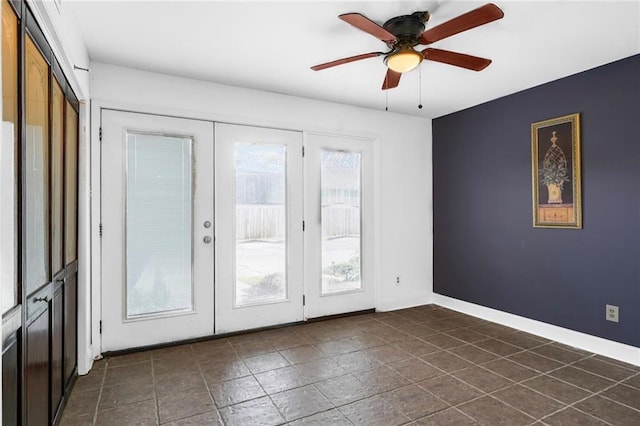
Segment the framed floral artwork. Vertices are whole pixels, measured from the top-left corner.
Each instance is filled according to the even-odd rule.
[[[580,113],[573,114],[532,123],[531,127],[532,147],[532,181],[533,203],[533,227],[582,229],[581,171],[580,142]]]

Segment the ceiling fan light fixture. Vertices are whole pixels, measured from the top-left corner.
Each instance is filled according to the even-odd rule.
[[[398,73],[402,73],[410,71],[414,69],[422,62],[423,58],[422,54],[418,53],[411,47],[405,47],[407,48],[402,48],[398,51],[389,55],[385,58],[385,62],[388,68]]]

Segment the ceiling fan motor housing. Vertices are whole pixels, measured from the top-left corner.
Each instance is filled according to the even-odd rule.
[[[396,36],[397,38],[396,42],[388,44],[390,48],[396,48],[402,46],[417,46],[419,37],[425,30],[425,24],[428,20],[430,16],[427,11],[419,11],[409,15],[404,15],[392,18],[387,21],[383,24],[383,28]]]

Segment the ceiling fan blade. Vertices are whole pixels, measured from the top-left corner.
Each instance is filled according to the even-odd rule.
[[[384,54],[381,52],[372,52],[370,53],[362,54],[350,57],[340,59],[325,63],[317,65],[311,67],[312,70],[317,71],[351,62],[369,58],[379,56]]]
[[[444,63],[476,71],[480,71],[487,67],[492,61],[489,59],[454,52],[450,51],[432,48],[427,48],[422,51],[423,57],[428,60]]]
[[[391,33],[376,23],[372,21],[363,15],[358,13],[347,13],[347,14],[338,15],[340,19],[373,36],[386,43],[392,43],[396,41],[396,36]]]
[[[485,24],[503,18],[504,12],[494,4],[490,3],[459,16],[426,31],[421,34],[419,38],[419,43],[425,45],[430,44],[445,38],[459,33]]]
[[[388,69],[383,82],[382,89],[382,90],[386,90],[394,88],[398,86],[400,79],[402,74],[394,71],[390,69]]]

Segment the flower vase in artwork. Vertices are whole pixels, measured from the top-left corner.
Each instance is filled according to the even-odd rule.
[[[562,202],[562,189],[560,185],[555,184],[551,183],[552,184],[547,184],[548,196],[548,204],[561,204]]]

